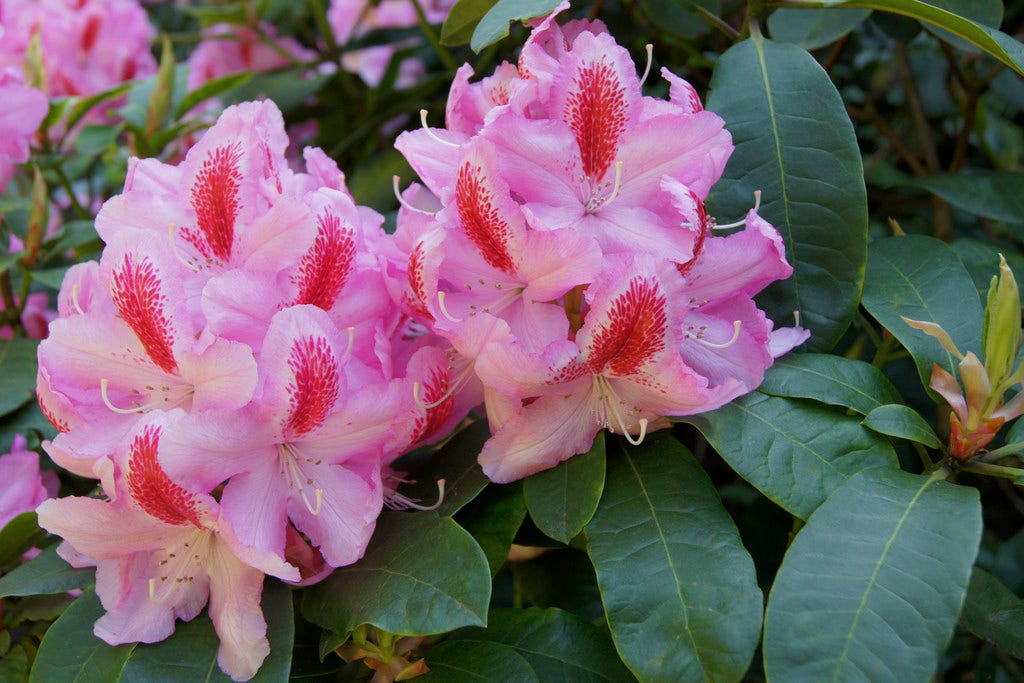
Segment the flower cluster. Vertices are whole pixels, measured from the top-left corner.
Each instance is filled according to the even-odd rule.
[[[667,418],[708,411],[756,387],[773,358],[806,338],[803,329],[776,330],[750,298],[772,281],[791,275],[779,234],[751,209],[740,232],[724,237],[711,235],[714,224],[702,204],[733,149],[720,117],[704,110],[691,85],[664,69],[670,92],[668,101],[641,95],[642,81],[630,57],[599,22],[575,21],[559,26],[550,15],[531,34],[516,65],[504,63],[479,83],[469,83],[470,67],[461,69],[449,93],[446,128],[403,133],[396,143],[426,185],[406,190],[389,277],[405,312],[452,343],[450,391],[484,396],[492,434],[479,459],[487,476],[499,483],[522,478],[589,449],[598,430],[606,428],[639,443],[645,433],[668,425]],[[439,400],[424,392],[418,399],[427,406]]]
[[[77,474],[99,479],[107,500],[63,497],[39,507],[40,524],[67,539],[61,554],[73,564],[97,565],[97,591],[108,613],[96,623],[96,634],[110,643],[161,641],[173,632],[175,618],[192,619],[207,602],[221,643],[219,665],[236,679],[251,678],[269,650],[259,603],[264,573],[298,584],[312,581],[362,556],[384,501],[390,460],[427,435],[426,414],[413,403],[412,380],[394,377],[419,358],[388,301],[375,244],[383,239],[380,215],[355,205],[336,166],[319,149],[306,150],[307,173],[289,171],[284,156],[288,142],[278,108],[268,102],[231,106],[176,167],[151,160],[133,160],[124,192],[105,203],[95,224],[106,245],[101,261],[81,264],[70,270],[58,298],[59,316],[39,350],[38,397],[42,410],[61,433],[45,447],[56,463]]]
[[[28,160],[31,138],[48,112],[48,102],[46,96],[39,90],[25,86],[19,70],[12,68],[0,68],[0,97],[6,105],[0,115],[0,193],[6,187],[14,173],[14,165]]]

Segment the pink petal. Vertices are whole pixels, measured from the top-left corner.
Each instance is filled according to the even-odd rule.
[[[246,681],[254,676],[270,651],[269,643],[266,637],[266,625],[260,605],[264,577],[263,573],[244,564],[222,543],[214,544],[208,561],[210,617],[220,642],[218,653],[218,666],[235,681]]]

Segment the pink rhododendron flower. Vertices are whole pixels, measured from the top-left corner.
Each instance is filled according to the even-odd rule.
[[[10,68],[0,68],[0,98],[5,103],[0,115],[0,192],[5,188],[13,175],[15,165],[24,162],[28,159],[31,138],[47,113],[49,106],[46,96],[38,90],[25,86],[17,70]]]
[[[25,437],[16,434],[9,452],[0,456],[0,480],[5,484],[0,490],[0,530],[12,519],[25,512],[30,512],[47,499],[57,495],[59,483],[54,472],[46,470],[41,470],[39,456],[36,452],[28,450]]]
[[[0,6],[0,19],[5,31],[0,36],[0,67],[14,67],[21,71],[30,42],[38,36],[45,79],[41,87],[50,98],[73,95],[85,96],[101,92],[126,81],[147,76],[155,72],[156,62],[150,51],[150,46],[156,35],[142,7],[134,0],[42,0],[31,2],[5,0]],[[106,105],[90,115],[97,121],[111,105]]]
[[[402,194],[394,252],[387,253],[390,290],[406,311],[453,345],[451,393],[479,383],[492,433],[479,458],[487,476],[500,483],[522,478],[589,449],[599,428],[621,433],[637,444],[649,431],[669,425],[667,418],[710,410],[756,387],[775,357],[804,340],[806,330],[778,331],[750,298],[771,282],[791,275],[779,234],[752,209],[739,232],[725,237],[712,236],[713,222],[702,205],[733,149],[720,117],[704,110],[691,85],[667,71],[668,100],[642,96],[642,81],[630,57],[600,22],[572,21],[561,27],[554,19],[563,6],[538,23],[515,65],[503,63],[493,75],[472,84],[467,66],[455,77],[446,111],[447,128],[405,132],[395,142],[433,195],[433,206],[418,188]]]

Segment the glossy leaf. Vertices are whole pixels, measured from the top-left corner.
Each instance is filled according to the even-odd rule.
[[[475,28],[470,41],[470,47],[477,52],[509,35],[509,22],[523,20],[546,15],[555,9],[561,0],[498,0],[490,10],[484,15]]]
[[[703,10],[712,15],[720,15],[722,10],[720,0],[642,0],[641,4],[645,12],[659,28],[684,37],[693,38],[705,33],[711,29],[711,25],[699,15],[699,11]]]
[[[900,394],[880,370],[867,363],[834,355],[806,353],[788,355],[778,360],[767,372],[758,390],[766,394],[796,398],[806,398],[833,405],[846,407],[865,415],[882,405],[901,402]]]
[[[877,408],[870,412],[862,422],[863,425],[879,433],[898,438],[909,440],[936,449],[941,448],[941,443],[930,425],[915,411],[906,405],[898,404],[889,404]]]
[[[798,0],[801,7],[857,7],[888,11],[910,17],[944,30],[982,49],[1019,73],[1024,76],[1024,45],[999,30],[981,24],[954,13],[919,0]]]
[[[37,369],[36,351],[39,341],[23,338],[0,339],[0,416],[8,414],[33,399],[35,388]]]
[[[956,377],[958,360],[940,346],[938,340],[908,325],[901,317],[938,324],[947,332],[962,353],[973,351],[979,354],[981,345],[982,309],[972,280],[956,254],[944,243],[929,237],[909,235],[881,239],[872,243],[869,252],[868,272],[862,301],[865,308],[906,347],[914,358],[924,386],[929,384],[933,364],[938,364]]]
[[[604,431],[599,431],[589,452],[569,459],[550,469],[531,476],[524,480],[523,488],[527,509],[539,529],[553,539],[566,543],[576,536],[591,519],[599,503],[605,480],[605,442]]]
[[[959,209],[990,219],[1015,223],[1024,223],[1024,198],[1018,190],[1024,183],[1024,173],[1004,171],[978,170],[970,173],[938,174],[919,180],[915,180],[913,184],[926,188]]]
[[[982,532],[981,507],[976,489],[947,484],[941,471],[932,476],[914,475],[890,468],[874,468],[855,476],[818,509],[794,540],[779,570],[767,606],[764,640],[765,671],[770,681],[827,681],[868,680],[874,683],[900,683],[930,680],[955,627]]]
[[[586,530],[589,554],[594,565],[613,639],[623,661],[640,680],[672,682],[698,680],[739,681],[748,667],[757,643],[761,622],[762,598],[756,580],[753,562],[741,543],[736,527],[722,506],[713,485],[693,456],[668,433],[649,436],[641,448],[625,448],[619,439],[609,448],[608,471],[602,502]]]
[[[401,487],[402,494],[422,504],[431,504],[438,496],[438,480],[445,479],[443,501],[436,511],[442,515],[452,515],[475,498],[490,482],[476,461],[485,441],[491,436],[486,422],[478,421],[457,434],[436,453],[432,454],[427,462],[408,476],[415,481],[410,485]]]
[[[562,683],[623,683],[634,678],[619,659],[609,636],[589,622],[562,610],[531,608],[493,610],[489,615],[487,628],[466,628],[452,635],[453,641],[462,643],[495,642],[511,647],[526,660],[539,681],[558,681]],[[501,680],[513,680],[504,676]]]
[[[469,42],[476,27],[482,18],[491,8],[497,0],[459,0],[452,7],[442,26],[440,38],[441,44],[448,46],[456,46],[463,45]]]
[[[1008,249],[1006,245],[999,245],[968,238],[962,238],[954,241],[951,245],[953,250],[961,261],[973,280],[981,301],[986,301],[992,277],[999,272],[999,256],[1003,256],[1014,275],[1018,283],[1024,282],[1024,254]]]
[[[226,683],[232,680],[217,667],[219,640],[205,611],[189,622],[177,622],[173,636],[159,643],[110,646],[93,635],[93,623],[105,613],[95,593],[89,592],[73,603],[47,631],[32,670],[32,683],[66,681],[108,683],[143,681],[152,682],[202,681]],[[261,601],[267,624],[267,636],[271,646],[271,652],[252,681],[259,683],[287,680],[290,668],[294,628],[290,589],[279,581],[267,580]]]
[[[746,214],[753,204],[754,191],[762,191],[760,214],[778,228],[786,243],[787,258],[795,271],[790,279],[770,286],[758,299],[775,321],[791,320],[793,311],[800,311],[802,325],[811,330],[813,336],[804,346],[807,351],[826,351],[834,345],[850,323],[857,308],[864,273],[867,239],[867,203],[859,145],[841,99],[828,75],[808,53],[795,45],[771,41],[757,35],[730,48],[719,58],[714,71],[707,107],[724,118],[736,148],[709,200],[711,211],[721,219],[733,220]]]
[[[1024,613],[1021,608],[1024,603],[1012,591],[983,569],[975,567],[972,573],[960,620],[964,627],[977,636],[995,645],[1014,657],[1024,659]]]
[[[39,527],[35,511],[28,511],[20,514],[11,519],[0,531],[0,567],[4,567],[9,564],[16,561],[22,554],[45,539],[47,533]],[[4,484],[9,485],[10,481]]]
[[[50,546],[30,561],[17,567],[0,578],[0,599],[11,596],[27,596],[31,595],[59,593],[71,590],[84,588],[94,582],[95,569],[89,568],[74,568],[57,555],[55,546]]]
[[[605,615],[593,566],[586,554],[571,547],[548,550],[530,560],[521,560],[510,563],[516,588],[530,604],[540,607],[555,607],[574,614],[591,622],[604,621]]]
[[[460,514],[460,522],[476,541],[486,556],[492,577],[496,575],[505,563],[513,541],[526,516],[527,508],[520,483],[501,486],[495,485],[488,490],[489,495],[484,496],[465,514]]]
[[[424,683],[487,683],[493,681],[513,681],[525,683],[541,683],[526,660],[512,648],[496,642],[483,641],[479,642],[445,642],[432,649],[425,658],[430,671],[425,675],[414,680]]]
[[[862,426],[859,418],[819,404],[802,400],[768,396],[759,392],[754,392],[715,411],[686,419],[696,426],[732,468],[767,497],[796,516],[805,519],[851,476],[866,468],[885,465],[896,467],[896,454],[888,440]]]
[[[807,50],[814,50],[830,44],[847,34],[867,18],[871,11],[867,9],[832,9],[828,10],[783,8],[775,11],[769,16],[768,23],[769,31],[773,39],[797,44]]]
[[[434,512],[403,513],[386,511],[378,520],[376,530],[364,557],[355,564],[336,570],[329,578],[305,591],[302,606],[303,616],[316,624],[340,633],[348,632],[365,622],[387,631],[409,635],[422,635],[447,632],[463,626],[484,624],[490,597],[491,575],[483,552],[470,535],[450,518],[440,517]]]

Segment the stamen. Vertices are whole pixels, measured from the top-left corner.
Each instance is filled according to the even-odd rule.
[[[432,139],[441,144],[451,147],[457,148],[461,145],[444,140],[432,132],[427,122],[427,109],[420,109],[420,117],[423,128]]]
[[[315,505],[312,505],[309,499],[305,488],[300,488],[300,494],[303,501],[310,513],[316,516],[321,512],[323,499],[323,488],[318,488],[314,490],[315,501]]]
[[[443,315],[450,321],[457,324],[462,321],[452,316],[446,307],[445,300],[446,293],[442,291],[439,291],[437,296],[438,296],[439,307]]]
[[[114,405],[109,398],[109,379],[101,379],[100,385],[102,401],[113,412],[126,415],[141,414],[157,408],[170,409],[179,405],[193,393],[194,388],[190,385],[178,386],[174,387],[177,391],[170,395],[171,387],[165,386],[156,388],[151,386],[145,388],[152,393],[147,404],[137,404],[132,408],[121,408]],[[165,396],[154,395],[157,390],[162,391]],[[133,393],[139,393],[132,389]]]
[[[653,45],[649,43],[645,45],[647,57],[647,61],[645,69],[640,79],[640,86],[643,86],[652,68],[653,50]]]
[[[398,175],[393,175],[393,190],[396,198],[400,205],[408,210],[430,216],[434,216],[435,214],[429,211],[414,206],[406,201],[401,195],[399,188],[400,179]]]
[[[156,589],[156,578],[150,578],[148,582],[149,599],[151,603],[156,604],[157,602],[155,595]]]
[[[618,160],[615,164],[615,178],[612,193],[604,201],[605,204],[612,202],[617,196],[621,187],[623,162]]]
[[[746,218],[740,219],[742,220],[727,224],[712,224],[712,229],[716,230],[736,228],[744,226],[746,222]],[[752,210],[756,213],[760,207],[761,195],[761,190],[755,190],[754,192],[755,202]]]
[[[625,417],[620,407],[627,405],[619,397],[605,376],[597,375],[594,378],[601,410],[598,414],[598,424],[615,433],[616,424],[623,435],[632,445],[640,445],[644,439],[649,421],[645,418],[641,418],[638,422],[640,433],[635,440],[629,432]],[[615,422],[614,426],[609,418],[609,412],[614,418]]]
[[[737,342],[740,334],[741,324],[741,320],[736,320],[734,323],[734,332],[730,340],[724,343],[717,343],[708,341],[701,335],[695,335],[687,334],[687,336],[710,348],[721,349],[729,348]]]
[[[396,491],[390,494],[386,494],[386,503],[390,509],[401,510],[414,509],[422,511],[430,511],[438,509],[444,500],[445,486],[445,479],[442,478],[437,481],[438,493],[438,499],[434,504],[427,506],[422,505],[410,498]],[[414,481],[398,480],[403,483],[415,483]]]
[[[437,400],[428,404],[424,402],[421,395],[422,385],[420,382],[416,381],[413,385],[413,393],[414,399],[417,405],[425,410],[430,410],[439,406],[445,402],[454,392],[454,387],[449,389]]]
[[[105,405],[112,411],[119,414],[135,414],[144,412],[144,410],[140,407],[129,409],[120,408],[113,405],[108,396],[108,391],[109,379],[101,379],[100,386],[102,399]]]
[[[72,304],[74,308],[79,314],[84,315],[84,311],[81,307],[78,300],[78,293],[81,285],[76,284],[72,286],[71,296]]]
[[[168,239],[172,252],[177,260],[192,271],[198,273],[201,269],[193,260],[187,260],[178,250],[174,234],[176,228],[173,223],[168,225]]]
[[[798,310],[793,310],[793,315],[796,327],[800,327],[800,311]]]
[[[347,328],[348,338],[348,343],[342,358],[346,359],[350,356],[352,349],[354,345],[355,331],[355,326],[351,326]]]
[[[624,431],[623,435],[632,445],[639,446],[643,441],[645,439],[647,427],[650,422],[645,418],[639,419],[640,433],[636,439],[631,436],[628,431]]]

